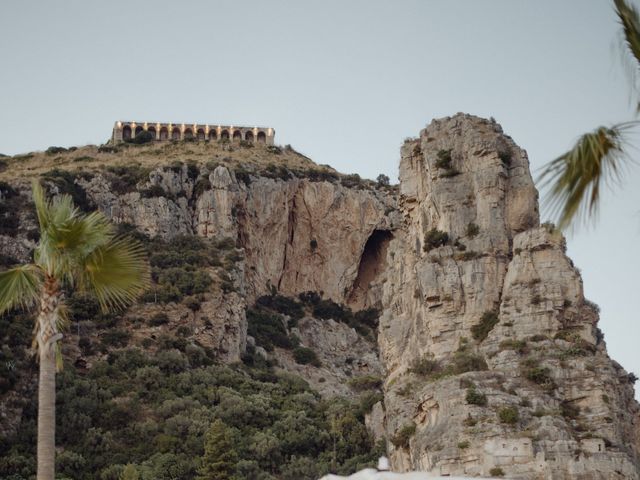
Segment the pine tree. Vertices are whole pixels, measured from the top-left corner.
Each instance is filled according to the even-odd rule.
[[[228,480],[232,478],[238,458],[233,443],[231,430],[225,423],[218,419],[213,422],[205,437],[204,454],[202,458],[201,466],[198,471],[198,475],[197,480]]]

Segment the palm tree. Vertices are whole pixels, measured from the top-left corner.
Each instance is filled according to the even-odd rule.
[[[542,187],[550,187],[547,204],[551,214],[556,217],[558,226],[563,229],[594,217],[598,210],[601,188],[603,184],[620,181],[621,170],[629,160],[627,155],[628,135],[631,129],[640,125],[640,121],[634,120],[607,127],[602,126],[581,136],[570,150],[544,166],[538,179]],[[636,93],[640,92],[640,17],[637,9],[625,0],[613,0],[615,11],[622,28],[621,36],[623,45],[623,51],[629,62],[631,76]],[[635,111],[640,114],[640,103]]]
[[[33,263],[18,266],[0,273],[0,314],[10,309],[36,307],[33,347],[39,361],[37,455],[37,480],[54,480],[55,468],[55,373],[63,367],[59,341],[68,318],[63,289],[72,288],[93,293],[104,311],[123,308],[132,303],[149,284],[149,272],[145,252],[139,243],[128,238],[115,236],[113,227],[102,213],[83,214],[75,207],[70,196],[64,194],[48,201],[41,185],[33,181],[33,196],[40,228],[40,239],[34,253]]]

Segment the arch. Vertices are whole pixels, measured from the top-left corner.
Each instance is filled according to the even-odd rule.
[[[149,132],[153,135],[153,140],[156,140],[157,138],[156,127],[154,126],[149,126],[147,130]]]
[[[201,128],[197,130],[197,137],[198,141],[204,141],[206,137],[205,134],[205,130]]]
[[[169,135],[167,127],[161,127],[160,132],[160,137],[159,135],[160,140],[168,140],[168,137]]]
[[[253,142],[254,139],[253,132],[249,131],[248,130],[245,134],[245,140],[248,141]]]
[[[122,136],[123,140],[128,140],[132,138],[132,130],[130,126],[128,125],[127,125],[123,127],[122,132]]]
[[[239,130],[235,130],[233,133],[233,140],[242,140],[242,132]]]
[[[221,140],[229,140],[229,131],[227,130],[222,130],[220,136]]]
[[[135,131],[135,136],[136,136],[143,131],[143,127],[141,126],[136,126]]]
[[[257,135],[257,141],[260,143],[266,143],[266,135],[264,131],[259,131]]]
[[[174,140],[180,140],[181,135],[180,134],[180,128],[178,127],[173,127],[172,131],[171,132],[171,139]]]
[[[193,139],[193,131],[191,128],[187,128],[184,132],[184,138],[187,139]]]
[[[211,129],[209,132],[209,139],[212,140],[216,140],[217,138],[217,130],[215,129]]]

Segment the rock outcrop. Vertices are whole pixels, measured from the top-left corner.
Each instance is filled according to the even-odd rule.
[[[117,223],[130,223],[147,235],[171,238],[179,235],[194,234],[208,238],[232,238],[245,251],[247,293],[253,298],[275,287],[283,294],[295,295],[305,291],[322,291],[325,297],[342,302],[347,300],[358,277],[360,262],[369,238],[377,231],[389,232],[400,217],[388,214],[396,206],[393,196],[380,191],[348,188],[337,183],[311,181],[302,178],[274,179],[256,175],[246,182],[238,181],[234,173],[224,166],[218,166],[211,172],[204,173],[210,187],[197,195],[193,195],[194,179],[189,176],[187,165],[179,169],[157,169],[152,172],[149,182],[142,186],[142,191],[159,186],[165,195],[146,197],[139,190],[117,196],[101,174],[83,183],[89,198],[110,218]],[[362,306],[372,302],[362,299]]]
[[[402,148],[400,209],[404,218],[403,228],[396,230],[388,250],[379,338],[380,354],[387,371],[385,386],[386,432],[392,443],[391,462],[398,471],[423,470],[449,475],[485,476],[505,473],[508,478],[579,478],[583,479],[638,478],[639,412],[629,375],[609,357],[597,325],[598,309],[584,298],[580,274],[565,254],[564,238],[550,225],[539,226],[537,195],[529,172],[527,155],[494,122],[462,114],[432,122],[415,140],[408,140]]]

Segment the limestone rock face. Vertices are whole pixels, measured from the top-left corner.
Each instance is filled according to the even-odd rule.
[[[347,299],[358,274],[360,261],[369,238],[376,229],[388,230],[393,228],[392,220],[384,213],[392,200],[368,191],[350,189],[327,182],[311,182],[298,179],[286,182],[262,178],[250,184],[239,220],[240,242],[245,247],[248,267],[248,283],[253,286],[254,292],[264,292],[267,285],[272,285],[284,294],[295,294],[305,291],[322,291],[325,297],[342,302]]]
[[[572,479],[639,478],[638,448],[640,435],[639,410],[627,372],[609,358],[597,325],[598,309],[584,298],[581,277],[565,254],[564,238],[549,225],[540,226],[536,191],[529,172],[527,156],[494,122],[462,114],[432,122],[416,139],[405,142],[400,163],[402,228],[396,230],[388,248],[379,334],[380,355],[386,368],[385,399],[387,437],[391,440],[391,461],[397,471],[424,470],[446,475],[488,476],[499,467],[508,478],[537,479]],[[414,431],[407,441],[398,433]]]
[[[194,192],[193,180],[187,175],[187,166],[179,171],[156,168],[150,173],[148,182],[138,191],[122,194],[113,193],[104,177],[99,174],[82,184],[91,200],[110,218],[118,223],[130,223],[148,235],[170,238],[180,235],[195,234],[209,238],[231,238],[245,250],[247,293],[252,297],[268,292],[272,285],[284,294],[294,295],[306,291],[322,291],[325,297],[343,302],[348,299],[359,273],[360,263],[368,240],[376,230],[387,232],[395,228],[399,217],[388,214],[395,206],[394,196],[376,191],[356,189],[325,181],[318,182],[297,178],[285,180],[256,176],[247,184],[239,181],[226,166],[217,166],[208,176],[210,187],[201,192]],[[156,186],[163,195],[150,196],[143,193]],[[363,307],[380,299],[368,297],[360,302]]]

